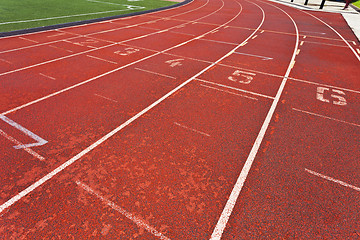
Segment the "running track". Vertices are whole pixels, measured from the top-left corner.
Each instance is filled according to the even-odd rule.
[[[316,238],[343,239],[360,239],[360,147],[360,70],[359,43],[339,14],[305,12],[267,1],[226,0],[195,0],[181,7],[133,17],[0,39],[0,80],[1,212],[0,235],[2,239],[227,239],[312,239]]]

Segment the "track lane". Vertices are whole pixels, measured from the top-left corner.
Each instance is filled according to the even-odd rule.
[[[358,194],[357,190],[358,180],[355,173],[360,170],[355,157],[359,154],[356,144],[359,134],[358,120],[359,96],[354,87],[357,82],[349,72],[347,67],[354,69],[358,64],[356,58],[350,49],[341,48],[341,55],[338,46],[325,49],[322,42],[312,46],[311,50],[315,53],[312,57],[322,57],[316,63],[320,70],[323,63],[327,61],[329,55],[337,55],[337,59],[331,58],[338,62],[330,71],[338,70],[336,74],[324,74],[315,78],[318,69],[312,68],[315,64],[309,64],[310,56],[300,56],[304,53],[301,46],[308,44],[304,38],[305,43],[300,46],[301,51],[294,66],[291,77],[309,68],[306,78],[325,83],[349,87],[350,92],[344,90],[347,106],[338,105],[330,97],[344,96],[341,92],[332,93],[332,88],[324,91],[324,98],[320,98],[316,94],[321,84],[312,84],[302,81],[289,81],[286,86],[274,119],[271,123],[269,134],[265,135],[264,143],[259,152],[258,159],[254,163],[253,169],[250,173],[241,198],[235,207],[233,215],[224,234],[224,239],[253,238],[324,238],[358,238],[360,232],[357,224]],[[298,15],[293,14],[296,10],[284,7],[297,20]],[[346,63],[341,60],[342,56],[352,59]],[[342,82],[338,81],[339,77],[347,80]],[[300,33],[304,27],[299,23]],[[328,102],[321,100],[330,98]],[[297,64],[303,59],[302,64]]]

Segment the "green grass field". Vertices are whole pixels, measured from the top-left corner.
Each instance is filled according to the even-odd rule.
[[[77,21],[117,15],[141,11],[148,10],[175,4],[175,2],[156,0],[20,0],[0,0],[0,32],[4,32],[22,29],[38,27]]]
[[[351,4],[353,4],[358,7],[360,8],[360,0],[356,1],[355,1]]]

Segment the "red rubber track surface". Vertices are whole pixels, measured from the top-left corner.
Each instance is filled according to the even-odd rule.
[[[0,239],[294,239],[360,239],[360,163],[360,86],[359,43],[340,15],[336,14],[302,11],[267,1],[225,0],[195,0],[189,4],[173,9],[132,17],[0,39],[0,205]]]

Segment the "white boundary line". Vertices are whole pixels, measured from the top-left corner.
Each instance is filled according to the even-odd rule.
[[[305,168],[305,171],[316,176],[320,177],[329,181],[331,181],[337,183],[341,185],[352,189],[360,192],[360,188],[347,183],[340,180],[335,179],[331,177],[321,174],[311,170]]]
[[[159,232],[153,227],[146,223],[144,220],[129,212],[117,205],[113,202],[104,197],[99,193],[91,188],[87,185],[79,181],[76,181],[76,184],[84,190],[93,195],[94,195],[104,203],[127,218],[133,222],[140,228],[144,229],[153,235],[162,239],[166,240],[170,240],[170,239],[160,232]]]
[[[291,70],[291,65],[295,60],[296,52],[298,48],[299,42],[299,34],[297,26],[295,22],[287,12],[278,7],[268,4],[279,9],[283,12],[290,18],[294,25],[296,33],[296,41],[294,51],[289,65],[277,93],[263,124],[259,133],[251,150],[245,163],[237,180],[226,204],[223,210],[215,228],[211,236],[210,240],[220,240],[227,223],[231,215],[243,186],[245,182],[254,160],[256,156],[266,132],[276,108],[281,96]],[[263,13],[263,20],[264,22],[265,15],[264,11],[258,4],[252,3],[259,7]]]
[[[352,125],[358,127],[360,127],[360,125],[358,124],[353,123],[337,119],[333,118],[327,116],[314,113],[303,110],[302,110],[295,108],[291,108],[295,111],[301,112],[304,113],[315,116],[331,120],[347,124]]]
[[[181,84],[147,107],[119,126],[101,138],[67,161],[59,166],[49,173],[22,191],[11,198],[0,206],[0,213],[11,206],[43,184],[75,162],[85,155],[110,138],[118,132],[139,118],[146,113],[169,97],[199,76],[233,53],[235,50],[241,46],[239,45],[231,51],[214,63],[205,68],[201,71]],[[225,26],[232,21],[238,17],[242,11],[242,7],[240,3],[236,2],[240,5],[240,10],[238,14],[218,28]],[[185,44],[196,39],[197,38],[188,41],[173,47],[171,49]],[[247,41],[260,27],[259,27],[244,41]],[[204,36],[210,32],[203,34]],[[110,72],[114,72],[114,70]]]

